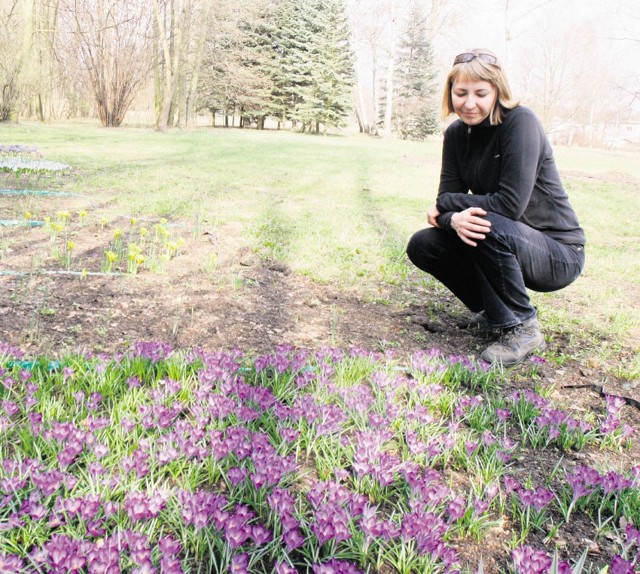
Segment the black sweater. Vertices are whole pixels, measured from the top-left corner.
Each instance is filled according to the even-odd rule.
[[[441,177],[436,205],[441,214],[438,221],[442,227],[449,228],[452,214],[470,207],[480,207],[489,212],[496,213],[526,224],[552,237],[562,243],[572,245],[585,245],[585,236],[561,182],[550,145],[539,120],[529,108],[519,106],[511,110],[505,110],[502,124],[491,126],[488,118],[477,126],[468,126],[458,119],[448,127],[444,135]]]

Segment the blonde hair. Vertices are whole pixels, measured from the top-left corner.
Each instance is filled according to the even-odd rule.
[[[485,55],[495,58],[495,63],[490,63],[476,56],[471,61],[454,64],[446,79],[442,100],[442,116],[444,120],[454,112],[451,94],[453,83],[460,79],[474,81],[486,81],[492,84],[496,90],[496,100],[489,116],[491,125],[496,125],[502,123],[503,117],[503,110],[516,108],[520,103],[513,96],[506,76],[497,57],[492,51],[485,49],[472,49],[463,53],[478,55]]]

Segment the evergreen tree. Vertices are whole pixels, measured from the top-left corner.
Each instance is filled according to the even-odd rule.
[[[343,0],[277,0],[273,2],[266,1],[229,28],[229,19],[224,20],[227,27],[221,26],[211,31],[206,69],[202,73],[202,105],[213,111],[218,110],[256,120],[260,128],[268,116],[276,118],[282,124],[290,120],[294,128],[318,132],[343,125],[351,105],[351,92],[354,80],[353,56],[349,46],[350,35]]]
[[[277,64],[277,54],[274,48],[274,40],[277,35],[277,30],[273,23],[274,17],[271,4],[265,4],[253,17],[240,23],[242,48],[240,63],[242,75],[247,76],[244,84],[247,89],[241,94],[240,105],[243,114],[252,120],[256,119],[258,128],[263,129],[265,119],[269,116],[276,116],[279,108],[274,104],[273,94],[275,90],[275,83]]]
[[[437,104],[433,101],[435,73],[433,65],[433,51],[427,36],[427,20],[419,1],[412,1],[406,31],[399,42],[395,84],[397,92],[395,96],[394,125],[397,132],[402,138],[421,140],[438,131],[437,112]]]
[[[313,60],[311,71],[312,81],[306,94],[303,111],[305,124],[312,130],[319,132],[322,128],[325,132],[328,127],[339,127],[345,124],[345,119],[352,107],[351,95],[354,82],[354,59],[350,44],[350,33],[343,0],[320,0],[314,4],[315,10],[307,12],[314,15],[314,20],[308,24],[312,31],[311,53]]]
[[[312,81],[311,72],[313,65],[313,61],[310,55],[313,29],[309,23],[309,17],[313,22],[313,15],[305,0],[281,0],[277,16],[277,26],[273,39],[273,49],[275,53],[272,75],[274,87],[272,94],[272,107],[278,110],[278,118],[282,121],[291,120],[295,126],[302,118],[299,111],[309,93],[309,87]]]
[[[345,117],[350,111],[352,89],[354,78],[353,58],[349,43],[349,30],[343,0],[284,0],[279,22],[277,47],[279,63],[273,96],[275,104],[283,110],[283,114],[296,125],[300,124],[302,129],[316,132],[343,125]]]
[[[208,35],[199,86],[199,106],[209,109],[213,113],[220,112],[224,114],[226,126],[231,115],[240,115],[240,126],[244,125],[244,120],[256,120],[260,128],[263,124],[264,117],[270,114],[272,83],[272,57],[271,42],[273,13],[269,11],[269,3],[255,2],[251,9],[239,11],[234,7],[232,2],[220,2],[217,8],[216,17]]]

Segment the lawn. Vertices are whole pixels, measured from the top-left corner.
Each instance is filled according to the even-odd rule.
[[[435,199],[439,166],[440,142],[389,141],[359,136],[305,137],[287,132],[211,129],[164,134],[142,129],[111,130],[74,124],[52,125],[27,124],[1,127],[2,140],[37,147],[46,159],[72,165],[74,175],[36,181],[23,175],[22,181],[27,187],[50,183],[56,189],[110,201],[109,222],[116,213],[135,217],[179,219],[197,230],[203,226],[216,229],[232,223],[242,227],[242,242],[250,249],[286,262],[292,269],[322,282],[334,282],[356,289],[366,296],[375,296],[380,277],[397,274],[397,262],[403,258],[407,238],[425,223],[426,208]],[[557,304],[550,314],[562,329],[586,331],[638,340],[640,330],[640,265],[635,244],[640,228],[636,215],[640,207],[638,153],[587,149],[559,148],[556,155],[571,200],[588,235],[587,266],[581,279],[564,292],[535,298],[544,313],[548,299]],[[30,199],[14,203],[15,210],[5,217],[19,219],[24,211],[37,211]],[[9,183],[14,188],[20,180]]]
[[[548,352],[510,371],[491,370],[473,357],[468,335],[433,330],[429,340],[399,318],[408,309],[425,308],[430,320],[447,322],[446,293],[408,266],[403,253],[407,238],[422,225],[437,188],[440,143],[391,141],[354,135],[315,137],[284,132],[208,129],[162,134],[143,129],[108,130],[85,124],[0,126],[0,144],[23,144],[26,159],[68,165],[68,169],[5,174],[1,210],[2,331],[8,340],[0,342],[0,571],[25,572],[404,573],[500,573],[587,572],[634,573],[640,556],[640,481],[637,394],[640,309],[637,250],[640,165],[632,152],[556,149],[562,176],[588,236],[588,262],[583,277],[561,293],[535,296],[550,344]],[[154,286],[181,309],[190,296],[190,327],[198,334],[187,348],[141,338],[135,324],[150,316],[178,341],[188,313],[170,317],[159,305]],[[259,306],[267,306],[267,332],[249,324],[245,331],[221,331],[218,348],[210,346],[215,320],[196,331],[199,322],[237,307],[239,320],[254,321]],[[335,313],[334,297],[355,303],[326,320],[332,327],[306,348],[285,341],[304,318]],[[360,314],[369,329],[392,325],[377,344],[343,345],[339,329],[356,328]],[[102,311],[106,295],[125,307],[127,345],[114,338],[115,307]],[[228,334],[249,331],[260,353]],[[217,300],[199,314],[195,299]],[[74,331],[73,345],[57,331]],[[277,334],[284,342],[263,350]],[[442,348],[419,348],[427,340]]]

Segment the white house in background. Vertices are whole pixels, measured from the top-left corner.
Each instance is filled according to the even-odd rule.
[[[583,125],[575,123],[555,122],[548,131],[549,140],[554,144],[571,146],[596,147],[610,149],[617,149],[630,146],[640,145],[640,119],[616,123],[596,123],[588,125]]]

